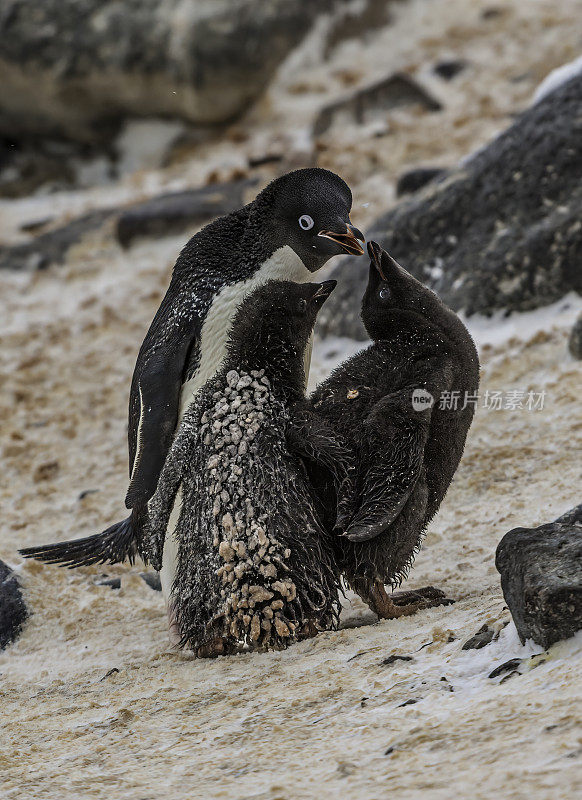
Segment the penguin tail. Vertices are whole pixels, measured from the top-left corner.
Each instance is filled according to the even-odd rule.
[[[128,559],[132,564],[138,551],[137,544],[138,540],[134,526],[134,513],[129,517],[111,526],[101,533],[79,539],[35,547],[20,549],[19,553],[26,558],[33,558],[43,562],[72,568],[96,564],[111,563],[120,563]]]

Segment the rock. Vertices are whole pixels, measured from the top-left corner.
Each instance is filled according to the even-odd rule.
[[[323,135],[339,118],[343,122],[348,119],[357,124],[361,124],[369,122],[393,108],[406,105],[419,104],[429,111],[437,111],[441,109],[440,103],[426,92],[414,79],[403,73],[396,73],[379,81],[351,92],[344,98],[322,108],[316,118],[313,127],[313,136]]]
[[[398,661],[402,661],[409,662],[415,660],[411,656],[392,654],[385,659],[381,662],[381,666],[387,666],[392,664]]]
[[[95,581],[95,585],[101,586],[105,586],[118,591],[121,587],[121,578],[118,577],[114,578],[110,578],[106,575],[101,578],[96,580]]]
[[[455,170],[444,181],[431,184],[420,196],[402,202],[375,222],[366,234],[384,247],[414,275],[435,290],[456,311],[490,314],[499,309],[526,311],[552,303],[572,290],[582,293],[582,184],[578,178],[582,169],[582,81],[577,77],[563,84],[525,111],[506,131]],[[330,274],[339,284],[319,316],[321,333],[366,338],[353,297],[362,298],[368,273],[362,259],[347,258]]]
[[[91,495],[99,492],[101,490],[95,489],[87,489],[79,493],[78,498],[80,501]]]
[[[466,62],[460,59],[449,59],[441,61],[434,65],[433,72],[445,80],[449,81],[465,69],[467,65]]]
[[[545,649],[558,640],[569,638],[582,628],[582,503],[552,523],[533,528],[516,528],[505,535],[497,547],[496,566],[501,575],[501,583],[505,600],[514,620],[521,642],[531,638]]]
[[[506,672],[511,673],[517,672],[517,667],[522,663],[522,659],[518,658],[513,658],[499,665],[489,673],[488,678],[493,679]]]
[[[116,218],[116,238],[125,247],[129,246],[135,238],[142,236],[160,237],[181,232],[217,216],[231,212],[244,204],[244,190],[256,182],[250,179],[246,179],[192,189],[181,192],[165,194],[123,209],[111,208],[90,212],[62,226],[38,235],[30,242],[12,246],[0,247],[0,268],[21,271],[33,271],[47,268],[51,265],[65,262],[69,248],[88,234],[103,227],[108,221]]]
[[[140,576],[149,587],[155,591],[160,591],[162,590],[160,577],[158,572],[145,572],[140,574]]]
[[[50,264],[63,262],[70,247],[79,241],[88,233],[101,227],[107,219],[113,215],[114,211],[110,209],[90,212],[63,226],[39,235],[30,242],[12,246],[0,247],[0,269],[7,269],[21,271],[33,271],[47,268]]]
[[[483,625],[476,634],[467,640],[463,645],[461,650],[480,649],[491,643],[496,633],[486,625]]]
[[[56,143],[12,139],[0,136],[0,197],[13,198],[27,196],[40,187],[49,185],[52,190],[67,188],[74,182],[74,171],[71,166],[70,159],[77,155],[78,148]]]
[[[19,582],[14,572],[4,562],[0,560],[0,651],[17,639],[28,616],[28,612],[21,593]]]
[[[257,181],[244,179],[221,184],[216,184],[195,189],[172,193],[160,196],[136,205],[121,213],[116,223],[116,235],[119,242],[123,247],[128,247],[135,238],[142,236],[163,236],[181,231],[212,218],[226,214],[244,205],[244,191]]]
[[[3,79],[0,100],[0,129],[13,136],[26,132],[63,135],[76,140],[95,141],[96,137],[110,138],[122,118],[153,116],[181,118],[198,124],[214,124],[227,121],[241,113],[262,91],[277,66],[308,31],[317,15],[330,9],[333,0],[235,0],[216,0],[200,3],[177,0],[42,0],[12,0],[3,4],[0,16],[0,73]]]
[[[424,187],[427,184],[439,178],[444,177],[447,173],[446,169],[434,167],[419,167],[410,170],[402,174],[398,179],[396,187],[396,193],[398,197],[404,194],[413,193]]]
[[[571,355],[578,360],[582,359],[582,314],[581,314],[574,325],[570,334],[568,345]]]

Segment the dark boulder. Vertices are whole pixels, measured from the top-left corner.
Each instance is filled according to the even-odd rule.
[[[281,61],[308,31],[317,15],[330,9],[333,0],[219,0],[203,3],[176,0],[45,0],[11,0],[0,7],[0,130],[12,136],[24,133],[56,134],[93,143],[97,138],[110,139],[122,118],[152,116],[180,118],[198,124],[217,124],[234,118],[258,96]]]
[[[0,651],[17,639],[28,616],[28,612],[22,596],[18,580],[14,572],[4,562],[0,560]]]
[[[437,111],[441,109],[440,103],[434,98],[411,77],[403,73],[395,73],[377,82],[357,89],[341,99],[322,108],[314,121],[313,130],[314,136],[318,136],[326,132],[339,118],[343,123],[347,117],[357,124],[368,123],[379,115],[383,115],[390,109],[406,105],[418,104],[430,111]]]
[[[70,247],[78,242],[86,235],[101,228],[110,220],[115,219],[116,237],[122,246],[127,247],[138,237],[161,237],[186,231],[215,217],[229,213],[243,205],[245,189],[253,185],[254,181],[249,179],[217,184],[184,191],[165,194],[122,209],[114,208],[93,211],[52,230],[39,234],[29,242],[0,248],[0,269],[32,271],[48,268],[51,264],[64,263]]]
[[[0,269],[6,269],[18,271],[32,271],[44,269],[55,263],[61,263],[65,260],[68,249],[89,233],[98,229],[115,213],[112,209],[89,212],[60,227],[37,236],[29,242],[16,245],[0,247]]]
[[[367,232],[368,238],[376,240],[414,275],[435,290],[449,306],[458,311],[489,314],[499,309],[525,311],[552,303],[572,290],[582,292],[582,183],[579,178],[582,173],[582,78],[578,76],[563,84],[525,111],[507,130],[440,182],[428,185],[419,196],[402,202],[375,222]],[[322,333],[365,338],[354,299],[363,295],[368,273],[362,259],[348,258],[330,275],[340,282],[319,316]]]
[[[162,590],[161,581],[158,572],[144,572],[139,575],[143,580],[152,590],[161,592]]]
[[[582,628],[582,504],[551,523],[535,528],[516,528],[505,535],[498,546],[496,554],[496,566],[501,575],[501,583],[505,600],[513,617],[521,641],[532,639],[545,648],[560,640],[569,638]]]
[[[244,192],[257,181],[243,179],[227,183],[211,185],[196,189],[166,194],[133,206],[122,212],[118,218],[116,226],[116,236],[122,247],[128,247],[136,237],[158,237],[180,232],[189,227],[221,215],[227,214],[244,205]]]

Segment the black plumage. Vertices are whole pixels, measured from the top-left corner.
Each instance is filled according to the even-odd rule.
[[[128,517],[99,534],[74,541],[23,549],[21,555],[72,567],[96,563],[114,563],[145,554],[141,541],[148,500],[152,497],[183,409],[190,403],[188,382],[199,370],[203,354],[203,328],[210,311],[215,310],[227,329],[235,311],[253,287],[246,284],[252,279],[267,280],[275,273],[282,279],[305,281],[331,257],[341,253],[364,253],[357,239],[363,239],[361,233],[350,224],[351,190],[340,177],[324,169],[314,168],[294,171],[273,181],[248,205],[211,223],[190,239],[177,259],[170,284],[139,351],[130,391],[128,436],[130,481],[125,504],[132,511]],[[210,360],[209,374],[199,381],[196,389],[220,368],[224,352],[218,347]]]
[[[337,505],[329,475],[319,467],[311,469],[311,477],[323,508],[327,528],[336,527],[336,557],[350,585],[382,616],[397,616],[442,600],[443,594],[429,587],[425,593],[387,597],[383,584],[397,586],[405,576],[421,543],[423,532],[441,504],[460,461],[473,415],[479,380],[478,355],[470,334],[456,314],[444,305],[434,293],[411,276],[375,243],[367,244],[371,259],[369,281],[362,304],[362,320],[374,344],[339,366],[311,396],[312,407],[332,429],[347,440],[358,458],[353,493],[341,493]]]
[[[178,567],[170,599],[171,618],[179,643],[206,657],[245,648],[285,647],[291,641],[335,626],[338,616],[339,572],[332,553],[332,535],[324,530],[314,509],[310,487],[301,461],[292,449],[308,450],[315,462],[346,464],[349,452],[305,403],[304,354],[318,311],[336,282],[298,284],[272,281],[255,291],[240,307],[230,333],[227,358],[220,372],[204,386],[182,421],[150,503],[148,555],[155,568],[160,568],[165,537],[172,535],[178,544]],[[174,525],[170,523],[177,497],[180,508]]]

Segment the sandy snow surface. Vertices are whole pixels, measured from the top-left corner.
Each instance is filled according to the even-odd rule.
[[[0,274],[0,506],[0,556],[17,568],[32,615],[20,640],[0,655],[0,797],[5,798],[228,799],[363,798],[468,798],[573,798],[581,783],[580,682],[582,640],[579,636],[542,654],[532,643],[521,646],[503,601],[493,555],[500,537],[512,527],[548,521],[580,502],[582,427],[582,365],[567,354],[567,333],[582,303],[575,295],[533,314],[470,320],[483,362],[482,396],[462,464],[406,586],[436,585],[457,601],[452,606],[424,611],[411,618],[380,622],[352,596],[345,603],[342,628],[276,653],[197,661],[168,647],[163,599],[140,579],[141,565],[67,571],[19,559],[17,547],[91,534],[121,517],[127,480],[126,401],[136,352],[156,309],[185,236],[139,244],[124,254],[105,228],[71,249],[67,263],[38,274]],[[313,109],[350,87],[399,68],[416,75],[446,103],[442,114],[431,115],[412,109],[391,113],[382,139],[348,127],[319,145],[319,163],[343,173],[355,190],[354,222],[366,226],[393,198],[393,178],[407,166],[420,163],[451,165],[496,134],[530,101],[537,84],[554,68],[578,56],[577,1],[498,3],[496,16],[480,17],[489,4],[462,0],[412,0],[393,6],[393,26],[381,29],[360,48],[346,40],[323,65],[317,46],[321,30],[292,59],[260,104],[226,141],[208,145],[168,169],[138,173],[113,187],[0,204],[0,238],[6,242],[25,239],[18,225],[50,215],[61,221],[81,211],[196,183],[241,169],[248,154],[282,147],[300,162],[310,144],[306,131]],[[361,344],[337,339],[316,342],[311,379],[316,381]],[[545,393],[543,410],[484,409],[485,391]],[[434,61],[455,55],[471,64],[451,85],[436,81],[429,68]],[[461,645],[486,622],[500,636],[481,651],[463,651]],[[496,666],[519,656],[519,673],[487,677]],[[95,585],[102,573],[121,578],[121,590]],[[384,664],[391,654],[411,657]]]

